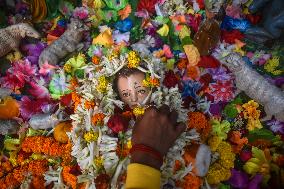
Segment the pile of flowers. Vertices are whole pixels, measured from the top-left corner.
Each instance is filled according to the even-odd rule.
[[[92,0],[94,1],[82,1],[82,5],[76,7],[68,1],[62,1],[56,12],[49,12],[53,16],[36,25],[44,37],[39,41],[24,41],[20,52],[13,52],[3,57],[9,66],[4,67],[0,74],[0,186],[4,188],[119,188],[124,188],[127,166],[130,162],[131,137],[136,118],[142,115],[149,104],[159,107],[165,104],[178,113],[178,121],[186,124],[187,128],[176,141],[165,157],[161,170],[161,188],[241,188],[283,188],[284,155],[283,151],[284,123],[277,119],[263,120],[265,112],[259,103],[238,90],[235,84],[234,74],[215,57],[210,54],[203,55],[193,40],[206,17],[205,4],[212,1],[192,0],[140,0],[130,1],[126,0],[114,1]],[[236,52],[242,55],[245,62],[273,84],[280,87],[284,83],[283,70],[280,64],[284,57],[281,51],[282,46],[269,49],[260,49],[243,37],[245,28],[258,23],[258,16],[250,13],[247,8],[252,1],[238,1],[238,3],[229,3],[225,5],[226,16],[220,25],[220,36],[213,36],[218,42],[211,52],[215,49],[224,56],[232,52]],[[46,63],[40,67],[37,62],[41,51],[63,34],[71,18],[81,19],[91,29],[84,34],[83,42],[84,47],[61,60],[61,64],[53,65]],[[150,91],[143,103],[131,108],[119,98],[116,83],[116,76],[122,69],[134,69],[146,74],[142,85]],[[20,14],[26,15],[29,6],[19,0],[16,12],[8,13],[13,18]],[[216,1],[218,6],[223,1]]]

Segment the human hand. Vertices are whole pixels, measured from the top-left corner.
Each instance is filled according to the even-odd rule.
[[[175,111],[171,112],[170,113],[170,109],[167,105],[163,105],[159,110],[152,108],[148,108],[145,112],[143,116],[137,120],[133,130],[132,137],[132,145],[138,144],[142,144],[151,148],[152,148],[158,152],[163,156],[167,153],[169,149],[174,143],[177,138],[186,128],[185,124],[181,123],[177,123],[177,119],[178,115]],[[139,163],[148,165],[158,169],[160,168],[161,164],[158,160],[150,156],[145,152],[137,151],[133,151],[132,156],[131,163]]]

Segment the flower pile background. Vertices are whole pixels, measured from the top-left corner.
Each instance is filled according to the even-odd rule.
[[[181,0],[132,0],[108,1],[98,0],[78,2],[46,0],[45,8],[35,3],[34,6],[43,11],[32,10],[30,5],[21,1],[16,1],[15,7],[9,7],[1,0],[1,28],[23,21],[33,23],[34,28],[41,33],[42,38],[38,40],[26,38],[22,41],[18,52],[11,52],[0,59],[0,153],[0,188],[30,188],[123,188],[126,176],[126,167],[129,162],[129,151],[131,147],[131,130],[135,122],[135,116],[143,113],[143,109],[132,110],[125,106],[123,108],[110,87],[108,78],[103,75],[95,78],[97,72],[99,73],[103,63],[117,58],[124,54],[127,58],[128,67],[137,67],[141,59],[150,56],[153,62],[162,66],[162,79],[147,77],[144,81],[145,86],[159,88],[162,94],[171,98],[170,94],[176,94],[175,100],[182,99],[176,107],[182,106],[187,112],[186,116],[187,130],[178,140],[175,148],[171,149],[165,160],[162,170],[162,188],[169,188],[271,188],[284,188],[284,123],[275,119],[260,121],[266,115],[261,105],[236,89],[234,75],[212,55],[200,55],[192,40],[202,23],[206,19],[204,2],[200,0],[185,1]],[[229,49],[242,55],[245,63],[262,75],[269,81],[280,88],[284,83],[284,44],[279,40],[264,45],[245,38],[244,32],[248,26],[259,24],[263,15],[250,13],[247,8],[252,1],[235,1],[239,3],[228,3],[225,8],[226,15],[220,25],[221,31],[220,36],[212,36],[220,41],[215,48],[221,50]],[[81,19],[90,29],[83,34],[83,47],[66,56],[58,65],[38,65],[39,55],[47,46],[62,35],[67,28],[70,18]],[[195,154],[202,144],[208,145],[211,151],[209,171],[204,175],[198,174],[200,166],[195,164],[197,158],[205,158],[206,154]],[[92,94],[88,94],[92,87],[87,86],[92,86],[98,91],[97,95],[108,104],[99,107]]]

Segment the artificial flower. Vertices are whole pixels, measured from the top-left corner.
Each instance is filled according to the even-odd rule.
[[[115,115],[111,116],[107,123],[107,125],[114,133],[118,134],[120,132],[125,132],[128,127],[128,123],[126,119],[122,116],[118,114],[113,114]]]
[[[112,35],[113,35],[113,39],[116,45],[117,44],[123,44],[123,43],[127,44],[129,42],[130,36],[130,32],[121,33],[117,30],[115,30]]]
[[[76,18],[78,18],[82,20],[87,19],[88,17],[88,13],[89,15],[88,9],[84,7],[78,7],[76,8],[75,8],[73,12],[73,16]]]
[[[164,85],[168,88],[174,87],[178,84],[179,80],[177,76],[174,72],[175,71],[170,70],[169,71],[165,73],[165,79],[163,81],[163,85]]]
[[[48,90],[42,83],[38,82],[29,82],[30,88],[28,91],[31,95],[38,99],[49,99],[50,97],[49,91]]]
[[[59,99],[62,96],[71,92],[70,88],[70,84],[68,82],[69,78],[62,72],[53,75],[52,79],[49,84],[49,90],[51,94],[51,97],[55,99]]]
[[[237,18],[237,19],[241,18],[241,9],[238,5],[234,5],[235,4],[231,5],[228,5],[226,8],[226,15],[227,15],[233,18]]]
[[[230,133],[229,141],[231,142],[233,150],[234,153],[238,153],[242,150],[243,146],[247,144],[248,143],[248,139],[246,137],[242,137],[240,132],[238,131],[234,131]]]
[[[167,36],[169,32],[169,26],[167,24],[163,24],[163,25],[158,31],[157,29],[157,33],[161,36]]]
[[[109,47],[110,46],[114,43],[112,36],[111,30],[109,29],[105,29],[104,31],[100,33],[97,37],[93,39],[92,44],[100,45]]]
[[[37,70],[35,65],[32,65],[27,59],[25,60],[21,60],[17,62],[14,62],[11,68],[9,68],[6,72],[6,76],[2,78],[1,84],[2,82],[2,87],[4,87],[12,89],[20,88],[24,87],[24,86],[26,82],[31,80],[31,79],[35,74]]]
[[[127,5],[128,1],[129,0],[120,0],[116,1],[110,0],[108,1],[104,1],[108,8],[109,7],[110,9],[114,9],[116,11],[123,9]]]
[[[73,57],[68,60],[65,64],[63,68],[64,68],[64,69],[67,73],[71,73],[74,74],[77,69],[79,69],[84,66],[86,61],[85,56],[85,55],[80,53],[75,57]]]
[[[220,68],[212,69],[208,69],[208,72],[212,75],[212,79],[214,79],[216,81],[221,81],[219,82],[226,81],[230,81],[232,79],[232,75],[228,73],[226,73],[226,69],[223,67],[218,67]]]
[[[212,126],[212,132],[213,134],[218,136],[220,139],[225,140],[227,139],[227,133],[229,132],[230,128],[230,122],[226,121],[228,120],[224,120],[221,122],[218,120],[214,120],[214,119],[210,121],[210,122]]]
[[[193,45],[184,45],[183,47],[187,57],[189,65],[192,66],[196,66],[200,60],[200,55],[198,49]]]
[[[220,62],[215,58],[213,56],[207,55],[209,56],[202,56],[200,57],[200,61],[198,62],[198,66],[204,68],[218,68],[220,66]]]
[[[248,160],[252,158],[252,152],[249,150],[243,150],[245,149],[241,150],[240,154],[240,158],[243,162],[247,162]]]
[[[124,20],[125,19],[130,15],[131,11],[132,11],[131,6],[130,4],[127,4],[124,8],[118,11],[118,15],[120,16],[121,20]]]
[[[213,97],[214,95],[214,101],[216,102],[225,101],[225,102],[230,100],[234,98],[233,86],[231,82],[232,81],[224,81],[226,82],[217,81],[217,83],[211,83],[209,86],[210,91],[209,92]]]
[[[27,96],[23,96],[21,99],[20,106],[20,111],[21,115],[24,119],[28,119],[32,117],[32,115],[34,115],[38,113],[42,113],[43,111],[43,107],[49,104],[50,104],[47,99],[31,99]]]
[[[260,115],[260,110],[257,110],[257,109],[259,106],[259,104],[253,100],[250,100],[250,101],[242,105],[242,106],[244,109],[243,114],[244,112],[244,118],[249,119],[258,119]]]
[[[202,184],[202,182],[201,178],[192,174],[187,174],[184,178],[183,176],[183,181],[177,181],[177,182],[176,186],[184,189],[199,189]]]
[[[118,21],[119,22],[116,22],[114,26],[115,28],[116,29],[123,33],[125,32],[129,32],[133,26],[133,22],[130,18],[126,18],[126,19]]]
[[[247,161],[243,167],[244,170],[249,174],[255,175],[256,173],[260,173],[265,176],[268,176],[269,174],[271,155],[270,157],[270,152],[266,150],[266,151],[261,150],[255,147],[252,147],[252,157],[251,159]]]
[[[186,80],[186,78],[189,78],[193,80],[198,80],[200,76],[200,70],[198,66],[189,66],[188,64],[185,77],[182,79]]]
[[[197,92],[201,87],[201,84],[198,82],[190,80],[187,80],[182,82],[183,86],[183,90],[182,95],[183,98],[187,97],[191,97],[195,99],[199,98],[198,97]]]
[[[251,131],[257,128],[257,129],[261,129],[263,127],[259,119],[248,119],[247,128],[250,132]]]
[[[265,124],[270,127],[268,128],[275,133],[279,133],[284,134],[284,122],[281,122],[275,119],[273,119],[269,121]]]
[[[258,174],[253,177],[254,178],[249,178],[249,176],[245,173],[241,171],[235,170],[237,169],[232,169],[231,171],[231,175],[232,175],[228,181],[234,188],[243,189],[247,188],[252,189],[257,189],[261,186],[259,186],[263,178],[262,175]]]
[[[154,14],[155,10],[155,4],[159,1],[157,0],[139,0],[137,7],[137,11],[139,12],[145,10],[150,14]]]
[[[241,40],[245,37],[244,36],[239,30],[226,31],[228,30],[222,30],[221,37],[221,39],[225,41],[226,43],[233,44],[236,42],[236,38],[237,40]]]

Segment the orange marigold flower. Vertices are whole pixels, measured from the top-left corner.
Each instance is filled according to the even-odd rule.
[[[104,120],[105,116],[103,113],[98,113],[92,116],[92,123],[95,125],[102,126],[104,124]]]
[[[155,87],[160,85],[159,79],[155,78],[152,79],[151,77],[150,82],[152,85],[152,86],[156,86]]]
[[[199,78],[200,76],[200,72],[199,67],[195,66],[188,66],[187,69],[187,76],[192,79],[195,80]]]
[[[43,176],[33,176],[31,184],[31,188],[36,189],[40,189],[45,188],[44,183],[45,185],[45,181]]]
[[[125,117],[125,118],[130,120],[133,116],[133,112],[131,111],[126,111],[122,113],[122,116]]]
[[[198,131],[200,132],[200,131],[208,126],[208,122],[205,116],[205,115],[200,112],[189,112],[188,115],[188,123],[187,127],[190,129],[194,128]]]
[[[86,109],[90,109],[94,107],[95,106],[95,102],[93,101],[85,101],[84,105]]]
[[[177,181],[176,185],[179,187],[183,188],[184,189],[199,189],[202,183],[202,182],[201,178],[200,178],[189,173],[189,174],[186,175],[183,179],[183,181]]]
[[[62,173],[63,181],[68,185],[72,187],[72,189],[76,189],[77,183],[77,177],[75,175],[71,174],[70,173],[71,167],[69,166],[64,166],[63,169]]]
[[[229,141],[231,142],[231,145],[234,153],[239,153],[243,147],[244,145],[248,143],[248,139],[246,137],[242,138],[241,137],[241,133],[238,131],[234,131],[230,133]]]
[[[70,79],[70,88],[71,90],[75,90],[75,88],[79,86],[77,79],[73,77],[73,78]]]
[[[96,188],[101,189],[108,189],[109,185],[108,184],[110,180],[110,177],[106,174],[102,174],[98,176],[97,176],[95,180],[96,186]]]
[[[181,70],[186,68],[188,63],[187,59],[180,59],[180,60],[177,65],[178,69]]]
[[[100,61],[100,58],[96,56],[93,56],[92,59],[92,63],[96,65],[98,65]]]

